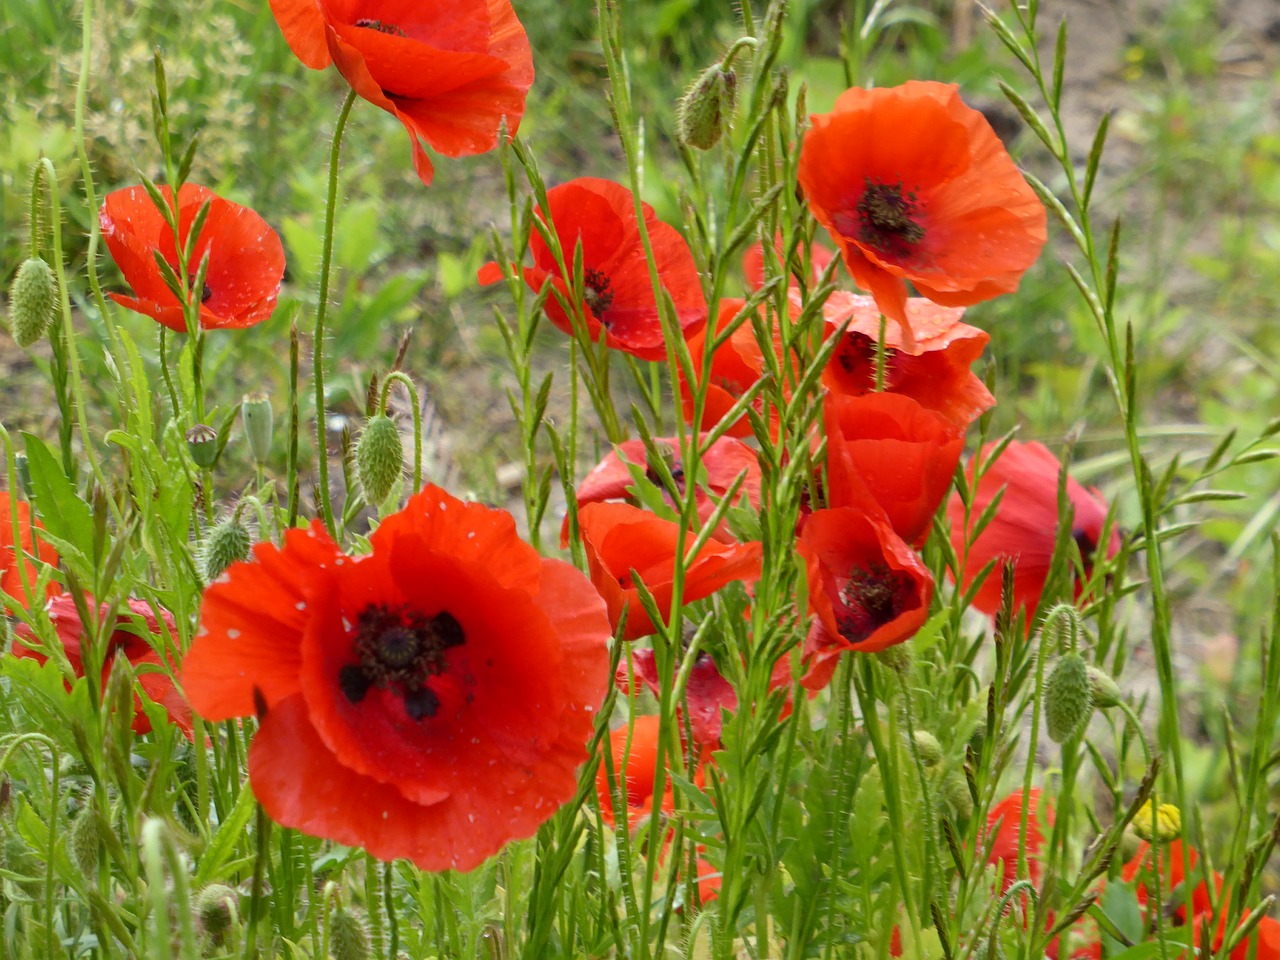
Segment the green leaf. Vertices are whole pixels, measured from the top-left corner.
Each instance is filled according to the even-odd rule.
[[[76,551],[87,560],[93,559],[93,519],[89,505],[80,497],[71,481],[66,477],[59,463],[40,438],[28,433],[23,433],[35,503],[41,519],[51,536],[74,547]]]
[[[245,784],[241,789],[235,804],[225,820],[221,823],[200,860],[194,880],[194,887],[202,887],[221,878],[220,871],[234,856],[238,844],[245,838],[248,825],[255,811],[255,799],[249,786]]]

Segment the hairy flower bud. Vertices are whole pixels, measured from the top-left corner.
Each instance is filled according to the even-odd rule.
[[[272,406],[267,395],[259,392],[245,395],[242,400],[241,413],[242,423],[251,454],[256,464],[261,465],[268,460],[272,446],[274,421]]]
[[[1048,735],[1054,742],[1063,743],[1088,721],[1093,707],[1086,664],[1079,654],[1072,652],[1061,657],[1053,669],[1045,685],[1044,694],[1044,708]]]
[[[1122,701],[1122,693],[1116,681],[1104,671],[1092,665],[1087,665],[1087,674],[1093,705],[1100,709],[1106,709],[1119,705]]]
[[[94,805],[91,800],[86,803],[73,821],[71,826],[68,845],[74,862],[86,878],[91,878],[97,873],[99,857],[99,839],[97,833]]]
[[[13,338],[18,345],[27,348],[43,337],[53,319],[57,296],[57,281],[50,266],[40,257],[31,257],[22,264],[12,284],[10,294],[10,323]]]
[[[959,771],[953,771],[942,780],[942,795],[946,801],[956,813],[958,819],[966,820],[973,815],[974,805],[967,781],[963,773]]]
[[[337,908],[330,917],[330,952],[334,960],[369,960],[373,956],[368,927],[364,918],[345,908]]]
[[[189,429],[185,436],[189,452],[196,465],[204,469],[211,468],[217,459],[218,447],[218,434],[212,427],[202,424],[197,424]]]
[[[394,422],[384,414],[379,413],[368,421],[357,445],[356,454],[357,475],[367,503],[374,506],[380,505],[387,497],[403,469],[404,458],[399,432]]]
[[[230,887],[223,884],[211,884],[200,891],[195,900],[196,915],[201,929],[213,947],[222,946],[234,918],[233,909],[237,900],[237,892]]]
[[[933,767],[941,763],[944,756],[944,751],[938,738],[928,731],[919,730],[912,732],[916,751],[922,764],[926,767]]]
[[[733,112],[736,100],[736,73],[731,69],[725,70],[721,64],[716,64],[704,72],[685,93],[677,106],[677,136],[684,145],[702,150],[710,149],[720,138]]]
[[[250,532],[243,522],[234,515],[212,527],[205,541],[201,558],[202,572],[206,583],[212,583],[228,568],[234,563],[248,559],[252,540]]]

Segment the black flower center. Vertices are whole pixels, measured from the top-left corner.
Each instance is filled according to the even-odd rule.
[[[835,359],[844,373],[865,391],[870,392],[875,390],[876,340],[861,333],[849,332],[836,350]],[[901,357],[897,349],[885,346],[885,359],[884,389],[892,391],[902,379],[902,361],[908,358]]]
[[[354,630],[353,653],[358,661],[340,668],[338,680],[340,688],[350,703],[361,702],[372,685],[390,690],[401,696],[407,713],[416,720],[434,716],[439,706],[439,697],[428,686],[428,680],[445,672],[447,650],[465,643],[464,631],[456,618],[446,611],[430,617],[414,610],[382,604],[371,604],[360,613]]]
[[[847,581],[839,592],[836,614],[837,625],[843,638],[851,644],[861,643],[871,636],[876,630],[897,618],[905,609],[910,599],[912,580],[910,576],[900,571],[891,570],[882,563],[874,563],[867,567],[852,570]]]
[[[202,288],[201,299],[201,304],[206,303],[211,299],[213,292],[207,283],[205,283]]]
[[[586,269],[584,273],[584,298],[586,305],[590,308],[596,319],[607,326],[608,322],[604,316],[613,302],[614,296],[610,288],[610,280],[608,276],[596,269]]]
[[[403,37],[409,36],[405,31],[394,24],[371,18],[362,18],[355,21],[355,26],[367,29],[371,29],[384,34]]]
[[[912,247],[923,239],[925,231],[915,218],[919,209],[914,192],[905,192],[901,183],[894,185],[878,183],[867,179],[863,195],[856,208],[859,219],[859,238],[879,252],[895,256],[904,256],[910,253]]]
[[[655,448],[667,466],[678,492],[684,493],[684,470],[677,451],[672,445],[664,443],[658,443]],[[646,472],[646,479],[655,486],[661,488],[663,484],[660,473],[651,459]]]

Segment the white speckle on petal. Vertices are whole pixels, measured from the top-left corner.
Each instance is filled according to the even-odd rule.
[[[305,601],[299,601],[295,604],[295,608],[300,611],[306,610],[307,605]]]
[[[236,628],[229,628],[226,632],[227,637],[232,640],[238,639],[241,635],[241,631]]]

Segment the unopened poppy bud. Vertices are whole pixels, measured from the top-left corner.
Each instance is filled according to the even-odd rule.
[[[10,323],[13,338],[18,345],[27,348],[43,337],[53,318],[57,295],[57,282],[49,265],[40,257],[31,257],[22,264],[13,282],[10,293]]]
[[[910,651],[903,643],[888,647],[875,654],[882,664],[897,673],[903,673],[910,669],[912,660]]]
[[[1149,842],[1167,842],[1180,837],[1182,827],[1179,807],[1172,804],[1161,804],[1157,806],[1153,800],[1148,800],[1138,811],[1131,823],[1134,831],[1140,838]]]
[[[330,917],[330,952],[334,960],[369,960],[373,956],[368,927],[364,918],[345,908],[337,908]]]
[[[1119,705],[1122,701],[1122,693],[1116,681],[1106,672],[1092,665],[1087,665],[1087,673],[1093,706],[1102,709],[1106,709]]]
[[[212,945],[216,947],[222,945],[233,921],[233,907],[237,898],[236,891],[223,884],[211,884],[200,891],[195,901],[196,914],[200,927]]]
[[[967,819],[973,815],[974,809],[973,800],[965,776],[960,771],[953,771],[942,781],[942,791],[944,798],[956,813],[958,819]]]
[[[96,817],[92,801],[88,801],[84,806],[72,823],[69,840],[70,852],[75,863],[85,877],[90,878],[96,874],[98,868],[99,842],[96,826]]]
[[[212,427],[202,424],[197,424],[188,430],[185,436],[190,454],[194,462],[204,470],[212,467],[217,458],[217,433]]]
[[[265,393],[253,393],[243,396],[241,410],[242,423],[251,454],[256,464],[260,465],[266,462],[270,455],[273,437],[273,410],[269,399]]]
[[[677,107],[677,136],[684,145],[702,150],[710,149],[719,140],[734,109],[736,101],[736,73],[731,69],[725,70],[721,64],[716,64],[704,72],[684,94]]]
[[[933,767],[938,765],[942,760],[944,756],[943,748],[938,738],[928,731],[919,730],[912,733],[916,751],[922,764],[926,767]]]
[[[1087,722],[1092,712],[1092,702],[1087,667],[1082,657],[1076,653],[1068,653],[1060,658],[1054,667],[1045,685],[1044,696],[1044,708],[1048,735],[1054,742],[1063,743]]]
[[[403,450],[398,429],[393,421],[384,414],[379,413],[368,421],[358,443],[356,453],[357,475],[367,503],[375,506],[381,504],[387,497],[403,469]]]
[[[204,544],[201,560],[202,571],[206,583],[212,583],[234,563],[247,560],[249,555],[252,539],[250,532],[238,516],[233,516],[213,526]]]

